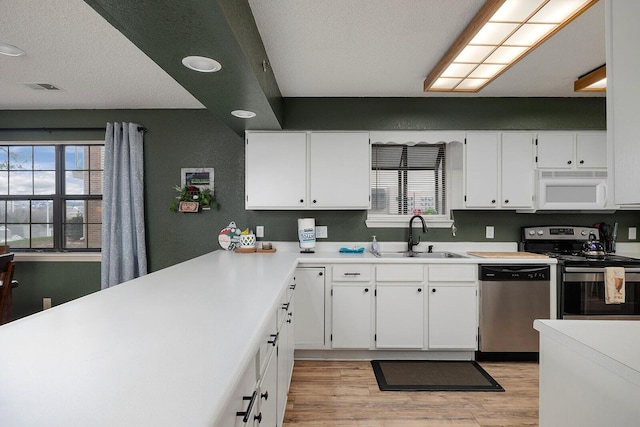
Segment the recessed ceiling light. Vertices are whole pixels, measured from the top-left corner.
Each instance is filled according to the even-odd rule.
[[[256,116],[256,113],[251,111],[245,110],[235,110],[231,112],[232,115],[236,117],[245,119],[252,118]]]
[[[188,56],[182,59],[182,64],[186,67],[193,70],[201,72],[215,72],[219,71],[222,67],[220,63],[212,59],[207,57],[197,56]]]
[[[12,57],[23,56],[27,54],[21,49],[15,46],[8,44],[4,43],[0,43],[0,54],[2,54],[8,56],[14,56]]]

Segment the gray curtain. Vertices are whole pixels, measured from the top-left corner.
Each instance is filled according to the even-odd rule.
[[[102,231],[102,274],[101,287],[104,289],[146,274],[147,268],[144,215],[143,143],[144,130],[140,125],[133,123],[107,123],[105,145]]]

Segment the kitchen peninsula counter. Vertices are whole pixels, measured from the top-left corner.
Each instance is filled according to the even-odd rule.
[[[640,407],[637,402],[640,391],[640,321],[554,320],[536,320],[533,327],[540,332],[540,427],[564,426],[569,427],[636,426],[640,417]]]
[[[236,385],[259,344],[261,330],[278,304],[278,299],[299,265],[323,263],[483,263],[500,261],[475,258],[433,259],[379,259],[370,254],[340,254],[333,249],[305,255],[283,245],[276,245],[279,252],[250,254],[216,251],[18,320],[0,327],[0,426],[177,426],[212,426],[228,403],[229,393]],[[550,258],[543,263],[556,264]]]

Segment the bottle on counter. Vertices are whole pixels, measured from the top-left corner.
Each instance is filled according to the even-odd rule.
[[[378,253],[378,243],[375,235],[371,236],[373,237],[371,244],[371,252],[374,253]]]

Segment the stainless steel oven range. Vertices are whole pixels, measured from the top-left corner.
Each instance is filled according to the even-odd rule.
[[[543,253],[558,260],[557,275],[557,317],[565,319],[625,319],[640,320],[640,259],[621,256],[606,251],[589,251],[600,238],[601,234],[599,227],[569,226],[523,227],[520,249],[528,252]],[[625,274],[625,301],[619,304],[606,304],[605,299],[605,267],[623,267]],[[604,242],[603,248],[616,248],[609,242]]]

